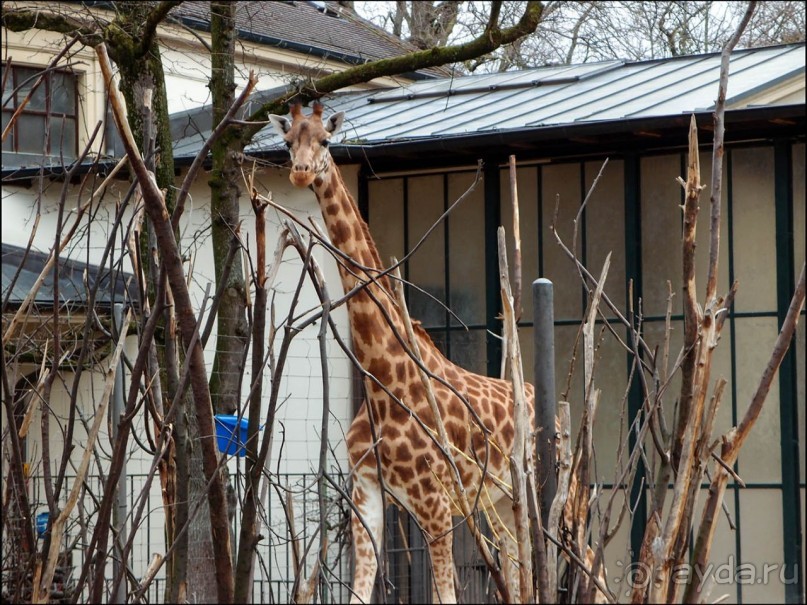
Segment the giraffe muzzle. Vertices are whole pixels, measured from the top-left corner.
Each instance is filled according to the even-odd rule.
[[[300,169],[296,167],[291,170],[289,178],[293,185],[300,187],[307,187],[312,184],[316,176],[314,172],[310,170]]]

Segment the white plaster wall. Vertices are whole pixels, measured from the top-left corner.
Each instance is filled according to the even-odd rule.
[[[319,321],[296,335],[289,351],[280,391],[272,469],[287,473],[315,472],[319,451],[323,385],[318,341]],[[200,309],[207,283],[215,287],[207,187],[204,177],[200,177],[191,190],[191,200],[181,225],[183,245],[187,254],[193,259],[192,296],[196,307]],[[343,437],[352,416],[350,362],[334,340],[328,338],[328,371],[331,415],[329,424],[330,440],[343,465],[346,459]],[[291,211],[307,225],[312,218],[322,225],[321,214],[315,196],[310,190],[294,188],[288,180],[288,170],[266,167],[259,175],[258,191],[271,192],[273,200]],[[274,300],[276,326],[285,322],[298,282],[303,263],[296,250],[287,248],[268,298]],[[242,242],[248,248],[253,264],[257,260],[255,234],[255,215],[248,200],[242,198],[240,213]],[[343,293],[335,262],[323,248],[318,246],[313,254],[323,271],[331,298],[338,298]],[[266,210],[266,263],[271,263],[285,216],[271,207]],[[310,282],[306,277],[295,313],[316,312],[319,308],[319,301]],[[333,310],[332,315],[346,343],[350,343],[349,325],[345,306]],[[355,192],[357,180],[357,168],[346,167],[342,173]],[[206,359],[211,370],[216,340],[215,329],[207,344]],[[244,406],[252,379],[251,366],[248,362],[244,375]],[[271,386],[266,372],[263,384],[264,401],[268,401]],[[278,353],[283,332],[279,330],[274,344]]]
[[[308,444],[314,422],[319,427],[322,402],[322,388],[317,322],[296,337],[290,350],[286,376],[281,386],[280,420],[288,424],[284,457],[287,461],[286,472],[307,472],[312,470],[307,463],[313,450]],[[46,253],[53,247],[59,217],[58,199],[62,192],[62,182],[35,179],[29,187],[3,187],[2,192],[2,241],[24,247],[34,231],[32,247]],[[209,194],[205,176],[201,175],[191,189],[191,195],[180,226],[182,252],[191,260],[185,267],[190,271],[191,297],[197,309],[201,308],[206,286],[210,283],[211,293],[215,291],[213,255],[210,231]],[[116,202],[124,195],[127,184],[116,180],[108,190],[103,203],[83,218],[75,236],[61,256],[94,263],[100,262],[114,216]],[[260,175],[259,190],[272,193],[274,201],[292,210],[305,224],[311,219],[323,223],[315,195],[309,190],[296,189],[288,182],[286,169],[265,169]],[[332,420],[343,422],[350,418],[350,367],[345,355],[334,342],[329,342],[328,349]],[[285,320],[298,280],[303,263],[294,249],[286,249],[272,289],[277,324]],[[332,299],[341,296],[342,290],[335,262],[323,248],[318,246],[314,256],[322,268]],[[241,196],[241,238],[255,263],[255,216],[248,200]],[[267,262],[271,262],[284,218],[279,211],[269,208],[266,213],[267,225]],[[320,303],[306,277],[296,314],[315,311]],[[66,200],[63,225],[73,224],[80,188],[69,185]],[[346,309],[340,306],[332,314],[346,342],[350,342]],[[212,368],[215,340],[215,328],[206,348],[208,371]],[[350,186],[355,190],[357,170],[348,166],[343,172]],[[248,394],[249,364],[244,381],[244,400]],[[334,438],[339,439],[344,426],[334,425]],[[112,253],[119,258],[122,250],[117,245]],[[123,266],[131,272],[128,259]],[[268,394],[269,385],[265,382],[264,393]]]
[[[211,71],[210,56],[195,38],[190,38],[185,30],[179,31],[174,27],[164,28],[160,43],[168,94],[169,113],[191,109],[212,103],[208,83]],[[263,91],[285,84],[306,75],[316,78],[343,70],[350,66],[316,56],[268,46],[238,44],[236,49],[235,70],[236,95],[242,91],[252,71],[258,80],[255,91]],[[400,78],[380,78],[370,83],[351,86],[351,90],[400,85]],[[210,44],[210,34],[196,32],[204,39]]]
[[[321,438],[323,392],[317,322],[294,337],[281,384],[273,447],[268,466],[279,484],[301,486],[299,475],[317,472]],[[30,186],[2,187],[2,241],[25,247],[34,228],[33,247],[47,253],[53,245],[58,219],[58,201],[64,185],[55,181],[34,179]],[[194,185],[181,225],[183,254],[189,257],[191,295],[195,308],[200,309],[208,283],[215,292],[207,178],[203,173]],[[330,401],[328,470],[336,475],[347,468],[344,439],[352,414],[350,362],[331,336],[327,342]],[[117,204],[129,186],[124,180],[112,183],[99,207],[82,219],[74,240],[66,247],[63,256],[83,261],[100,262]],[[289,183],[286,169],[267,168],[258,174],[258,189],[268,194],[308,225],[311,219],[323,223],[315,195],[309,189],[296,189]],[[158,476],[153,483],[143,529],[135,544],[133,572],[142,575],[153,552],[163,552],[163,521]],[[302,261],[294,249],[286,249],[269,298],[274,301],[276,324],[284,322],[301,273]],[[55,419],[51,436],[51,459],[56,465],[61,455],[61,432],[56,425],[67,417],[73,374],[67,373],[58,379],[52,396]],[[103,366],[82,375],[78,409],[90,423],[103,389]],[[313,254],[323,271],[331,298],[341,297],[342,289],[335,262],[321,246]],[[255,263],[255,217],[248,199],[241,197],[242,240]],[[308,491],[294,494],[298,527],[302,526],[304,513],[310,531],[318,521],[311,503],[316,501],[316,492]],[[283,557],[269,556],[289,544],[287,539],[272,538],[276,541],[262,543],[266,560],[272,559],[272,580],[290,576]],[[275,209],[267,209],[267,263],[271,263],[285,216]],[[41,437],[38,412],[28,437],[28,458],[33,474],[41,473]],[[276,536],[286,534],[285,522],[277,495],[271,492],[264,506]],[[146,474],[153,458],[130,441],[129,475]],[[306,277],[297,308],[297,315],[316,312],[320,302]],[[351,343],[346,308],[342,306],[331,313],[346,343]],[[77,429],[72,461],[77,467],[86,441],[84,428]],[[208,372],[212,369],[216,340],[215,328],[204,351]],[[67,186],[65,208],[76,208],[79,194],[78,186]],[[356,192],[358,168],[345,167],[342,172],[349,187]],[[252,377],[248,359],[243,382],[242,399],[244,410]],[[263,415],[265,419],[271,386],[267,371],[263,378]],[[243,460],[233,457],[227,462],[233,475],[244,468]],[[106,453],[112,452],[106,422],[100,440]],[[136,430],[141,439],[146,439],[140,414]],[[136,343],[130,338],[127,352],[134,360]],[[76,214],[67,211],[62,222],[70,224]],[[278,350],[283,331],[279,329],[275,344]],[[30,488],[41,496],[41,485]],[[114,253],[117,258],[122,252],[116,245]],[[131,272],[128,260],[123,267]]]
[[[165,72],[166,86],[169,92],[168,103],[170,113],[196,108],[212,102],[208,85],[211,69],[209,54],[202,54],[190,47],[182,41],[170,39],[162,41],[161,52]],[[253,54],[249,56],[240,53],[236,63],[236,95],[242,91],[252,69],[259,80],[255,90],[265,90],[287,82],[292,75],[280,64],[263,60]]]

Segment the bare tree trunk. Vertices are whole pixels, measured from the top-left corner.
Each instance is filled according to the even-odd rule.
[[[210,389],[214,408],[217,413],[232,414],[238,409],[245,351],[249,335],[246,317],[246,301],[244,273],[240,255],[234,255],[231,267],[224,267],[233,238],[237,238],[239,229],[239,184],[241,180],[239,159],[241,150],[229,127],[213,145],[211,150],[213,165],[209,182],[211,193],[211,225],[216,283],[219,288],[225,272],[229,277],[222,291],[217,318],[217,338],[214,362],[210,380]],[[210,83],[213,111],[213,124],[220,123],[235,99],[234,67],[235,51],[235,12],[237,4],[230,2],[210,2],[212,52],[211,56],[212,70]]]
[[[204,476],[211,483],[207,493],[210,506],[209,520],[216,554],[214,561],[218,600],[222,603],[231,603],[233,595],[233,581],[226,497],[223,483],[214,476],[218,473],[218,460],[213,437],[215,433],[210,395],[208,388],[203,352],[196,329],[197,323],[186,282],[181,259],[163,197],[152,177],[148,174],[126,123],[122,117],[123,109],[111,84],[112,77],[111,68],[104,45],[98,45],[97,51],[112,104],[116,123],[121,131],[126,151],[142,189],[146,212],[154,223],[166,273],[176,303],[178,324],[189,360],[190,382],[192,388],[196,417],[201,435],[209,437],[200,439],[203,460]]]
[[[236,160],[237,152],[226,132],[212,144],[213,167],[209,181],[211,193],[211,226],[216,283],[220,296],[216,318],[218,327],[215,355],[210,381],[210,394],[214,413],[233,414],[238,411],[247,335],[245,284],[240,254],[229,255],[232,239],[238,237],[239,221],[239,168]],[[199,439],[199,427],[192,413],[186,416],[188,478],[188,503],[202,502],[202,509],[190,519],[190,525],[184,538],[191,546],[187,549],[186,564],[188,600],[211,603],[216,600],[216,582],[210,571],[214,563],[214,548],[205,493],[207,488]],[[213,124],[220,124],[235,100],[234,66],[235,38],[234,22],[237,3],[212,1],[210,9],[211,29],[211,87],[213,106]],[[227,472],[224,466],[221,472],[221,482],[227,482]],[[229,258],[232,265],[224,266]]]
[[[247,603],[251,601],[255,551],[257,545],[256,516],[254,512],[258,510],[261,473],[256,472],[259,447],[259,429],[261,409],[267,298],[266,283],[266,235],[265,214],[266,202],[253,194],[252,204],[256,217],[256,236],[257,256],[255,282],[255,299],[253,317],[252,378],[253,383],[250,394],[246,470],[246,487],[244,495],[244,510],[250,513],[243,516],[242,520],[236,566],[236,582],[235,603]],[[280,240],[285,243],[285,236]]]
[[[186,572],[185,593],[189,603],[217,602],[217,588],[216,575],[210,572],[215,566],[215,553],[210,524],[210,508],[206,494],[208,486],[204,470],[204,463],[198,423],[192,410],[192,401],[189,390],[186,398],[189,404],[186,417],[187,449],[188,485],[187,490],[189,507],[195,513],[191,519],[185,536],[188,545],[187,552],[183,562]],[[198,502],[200,506],[199,511],[194,511]]]

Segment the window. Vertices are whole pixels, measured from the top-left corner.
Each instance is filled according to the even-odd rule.
[[[2,127],[4,131],[16,110],[30,93],[29,99],[2,146],[3,154],[23,154],[40,157],[46,156],[65,161],[74,159],[77,155],[77,76],[71,72],[56,70],[48,72],[39,85],[31,92],[43,70],[38,68],[13,65],[9,68],[2,67],[3,92],[2,101]]]
[[[487,371],[486,332],[484,202],[483,187],[478,186],[462,203],[460,211],[452,213],[420,246],[403,268],[404,277],[419,287],[408,290],[408,305],[412,318],[421,321],[437,347],[453,362],[464,368],[484,375]],[[391,254],[400,259],[412,249],[437,219],[474,181],[475,171],[470,170],[441,175],[416,175],[383,178],[369,182],[369,226],[375,237],[383,263],[388,264]],[[447,311],[444,305],[448,305],[457,316],[459,321]]]

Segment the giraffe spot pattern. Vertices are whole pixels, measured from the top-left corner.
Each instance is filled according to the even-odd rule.
[[[448,417],[456,419],[464,419],[466,414],[466,410],[464,404],[457,397],[453,397],[450,401],[448,407]]]
[[[419,381],[413,383],[409,385],[409,394],[413,402],[416,403],[425,402],[425,389],[422,383]]]
[[[384,437],[391,440],[394,440],[400,437],[401,433],[399,429],[394,425],[390,423],[385,423],[382,428]]]
[[[400,443],[396,449],[396,459],[402,462],[409,462],[413,458],[412,454],[411,449],[407,443]]]
[[[392,381],[392,367],[389,361],[383,358],[374,358],[369,364],[368,371],[382,383],[388,386]]]
[[[467,432],[463,426],[458,422],[449,420],[445,422],[445,426],[447,435],[451,441],[451,442],[455,444],[457,448],[463,451],[467,448]]]
[[[373,314],[357,311],[351,314],[353,332],[366,345],[372,345],[375,339],[380,341],[380,337],[374,336],[375,326]]]
[[[345,244],[351,236],[351,229],[349,224],[344,219],[337,219],[332,226],[332,241],[335,246],[339,247]]]
[[[414,423],[413,422],[405,433],[412,447],[415,451],[423,449],[427,446],[428,442],[423,438],[421,428]],[[422,460],[425,464],[425,457],[421,456],[418,460],[419,465]]]
[[[428,459],[425,455],[420,455],[422,456],[418,456],[415,464],[415,468],[418,475],[422,475],[430,473],[430,463]]]
[[[421,477],[420,484],[422,489],[426,492],[433,492],[438,488],[431,474]]]
[[[400,425],[404,424],[410,415],[403,405],[396,403],[392,403],[389,412],[390,420],[396,424]],[[400,396],[398,399],[400,400]]]
[[[501,429],[501,435],[504,442],[509,449],[512,444],[514,436],[514,426],[512,422],[508,420]]]
[[[397,476],[404,485],[408,484],[414,479],[415,475],[415,471],[409,466],[397,464],[392,466],[393,477]]]
[[[430,549],[436,582],[453,591],[453,571],[450,534],[443,534],[451,525],[449,502],[442,490],[451,488],[449,470],[437,447],[403,408],[380,386],[370,383],[368,403],[364,404],[348,433],[348,447],[352,463],[362,460],[355,477],[367,485],[377,483],[375,453],[370,449],[372,440],[369,410],[373,411],[377,430],[383,437],[379,449],[385,477],[394,477],[401,488],[399,495],[431,537]],[[467,454],[482,459],[487,449],[490,458],[488,470],[506,478],[504,458],[496,445],[509,455],[514,434],[512,419],[512,388],[508,382],[474,375],[446,361],[421,327],[416,328],[426,366],[464,393],[484,425],[493,431],[487,448],[486,438],[458,397],[444,387],[434,387],[450,439]],[[325,132],[320,109],[307,119],[298,108],[292,111],[293,125],[286,139],[293,144],[293,153],[303,161],[306,153],[325,177],[316,177],[314,183],[332,241],[359,264],[376,269],[382,268],[377,249],[367,226],[346,189],[336,166],[322,142],[329,135]],[[397,317],[393,304],[383,289],[388,288],[388,280],[382,278],[378,285],[372,285],[352,298],[349,304],[354,349],[364,368],[374,373],[398,397],[405,397],[407,404],[430,426],[433,420],[415,364],[409,361],[399,362],[405,353],[376,307],[370,293],[381,303],[395,322]],[[356,549],[356,587],[362,595],[371,593],[376,566],[370,535],[353,516],[353,525]],[[459,456],[455,458],[462,478],[472,495],[480,486],[470,484],[480,471],[475,463]],[[341,266],[339,270],[345,288],[352,288],[357,279]],[[371,506],[362,490],[354,490],[354,501],[363,508]],[[528,396],[532,404],[532,388],[527,386]]]

